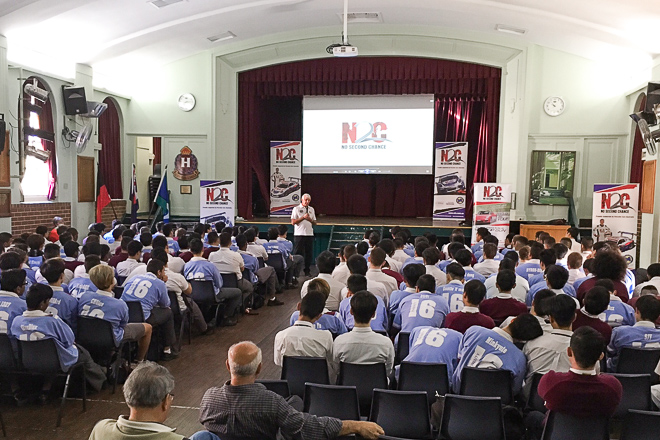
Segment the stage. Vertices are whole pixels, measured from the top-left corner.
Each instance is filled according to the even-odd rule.
[[[360,217],[338,216],[330,216],[318,215],[317,227],[340,226],[350,226],[376,229],[377,228],[390,228],[394,226],[399,226],[403,228],[414,229],[424,229],[423,233],[430,230],[437,234],[436,229],[441,230],[449,236],[452,230],[456,228],[464,229],[467,233],[471,228],[467,226],[459,226],[459,222],[455,221],[435,221],[430,217],[405,218],[385,217]],[[290,224],[289,217],[272,217],[270,218],[254,218],[249,220],[237,221],[236,224],[247,224],[268,225]]]

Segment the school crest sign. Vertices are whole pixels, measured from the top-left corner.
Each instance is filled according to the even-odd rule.
[[[173,174],[176,179],[184,181],[188,181],[196,179],[199,175],[198,164],[198,160],[191,150],[188,146],[184,146],[180,151],[180,153],[175,157]]]

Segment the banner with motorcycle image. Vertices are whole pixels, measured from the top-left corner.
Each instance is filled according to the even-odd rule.
[[[504,247],[505,238],[509,234],[511,202],[511,184],[486,183],[474,183],[474,198],[472,236],[472,244],[476,244],[476,233],[478,228],[485,227],[494,235],[499,239],[499,249]]]
[[[464,142],[435,142],[435,169],[433,215],[433,220],[457,220],[461,221],[465,219],[466,183],[468,144]]]
[[[609,241],[614,243],[618,246],[626,260],[629,268],[635,268],[637,237],[639,194],[639,184],[594,184],[592,223],[592,232],[594,241]]]
[[[227,227],[233,227],[235,224],[235,183],[232,181],[210,180],[200,180],[200,223],[214,224],[220,222],[224,222]]]
[[[270,141],[271,158],[270,187],[270,217],[290,217],[293,207],[297,206],[300,202],[301,194],[301,141]]]

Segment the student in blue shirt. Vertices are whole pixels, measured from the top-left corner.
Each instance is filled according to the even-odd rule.
[[[403,270],[404,285],[405,285],[404,289],[391,292],[388,308],[389,315],[393,318],[397,311],[400,303],[406,296],[416,293],[416,285],[419,278],[427,272],[423,265],[415,264],[406,266]]]
[[[85,274],[79,277],[72,279],[68,286],[69,288],[69,294],[74,298],[79,299],[84,293],[97,291],[97,289],[93,282],[90,280],[89,275],[90,270],[94,267],[101,264],[100,256],[96,255],[90,255],[85,258],[84,268],[85,266]]]
[[[622,348],[626,347],[641,348],[660,348],[660,329],[655,329],[655,322],[660,316],[660,299],[652,295],[646,295],[639,298],[636,303],[636,308],[635,317],[637,322],[632,326],[624,325],[613,329],[611,339],[607,348],[608,356],[607,361],[608,371],[615,371],[618,363],[618,358]]]
[[[424,265],[423,254],[424,250],[430,247],[427,241],[421,240],[415,245],[414,252],[414,257],[408,258],[402,265],[402,271],[406,266],[410,264],[417,264]]]
[[[634,326],[636,322],[635,309],[621,300],[616,294],[613,282],[609,279],[602,278],[595,282],[595,286],[600,286],[606,288],[610,294],[610,302],[607,309],[604,312],[605,316],[605,320],[613,329],[622,325],[629,326]]]
[[[476,243],[470,247],[473,254],[477,252],[483,247],[484,243],[484,238],[491,234],[487,227],[479,227],[476,231],[475,237]]]
[[[20,269],[3,270],[0,276],[0,285],[2,289],[0,292],[0,334],[8,334],[11,336],[10,332],[12,323],[15,317],[20,316],[27,308],[25,300],[20,297],[24,294],[25,287],[26,275],[24,270]]]
[[[356,274],[351,274],[347,281],[347,298],[341,301],[338,313],[348,330],[352,330],[355,325],[354,315],[351,312],[350,298],[356,293],[362,291],[367,291],[367,279],[364,275]],[[374,317],[370,320],[370,326],[373,331],[382,332],[387,332],[388,324],[387,310],[383,301],[380,297],[374,295],[377,299],[377,305]]]
[[[453,374],[452,388],[456,393],[460,389],[462,372],[465,367],[494,369],[502,369],[510,371],[513,377],[513,394],[518,394],[521,390],[526,371],[526,358],[522,351],[516,347],[515,342],[525,342],[536,338],[542,335],[543,331],[537,318],[527,312],[512,320],[510,324],[503,329],[498,327],[488,329],[478,326],[471,326],[465,333],[461,342],[458,354],[459,362]]]
[[[43,260],[43,248],[45,244],[45,239],[43,235],[39,234],[31,234],[27,239],[27,244],[29,248],[28,259],[28,264],[30,268],[34,271],[38,270]]]
[[[466,249],[464,244],[460,242],[450,242],[447,247],[447,259],[438,263],[437,267],[446,272],[446,267],[450,264],[455,262],[454,257],[455,253],[461,250]]]
[[[167,277],[165,273],[165,265],[162,261],[155,259],[151,259],[147,266],[147,274],[136,276],[129,280],[125,285],[121,299],[125,301],[139,301],[142,305],[145,321],[153,326],[162,326],[164,335],[164,346],[162,360],[170,360],[178,357],[178,353],[174,349],[174,344],[176,340],[173,317],[166,285]]]
[[[410,333],[409,352],[408,356],[402,361],[424,363],[442,363],[447,365],[448,379],[451,384],[453,374],[458,362],[458,351],[463,334],[455,330],[444,328],[441,329],[424,325],[423,327],[417,327]],[[396,376],[398,380],[399,369],[399,365],[396,368]]]
[[[163,225],[162,234],[167,238],[168,248],[170,253],[175,256],[179,255],[180,249],[178,242],[174,238],[173,233],[174,235],[174,225],[170,223]]]
[[[541,252],[545,249],[541,243],[535,241],[530,243],[530,253],[531,259],[523,264],[519,264],[516,269],[516,274],[524,278],[529,282],[531,277],[540,273],[542,274],[543,270],[540,263],[540,258]],[[531,288],[531,282],[530,285]]]
[[[464,306],[463,300],[465,271],[461,265],[457,263],[452,263],[446,267],[447,279],[447,284],[436,289],[435,293],[440,295],[449,303],[449,312],[457,312],[462,310]]]
[[[537,283],[531,287],[527,294],[525,303],[529,307],[531,307],[535,294],[544,289],[549,289],[555,291],[555,293],[559,294],[563,293],[575,298],[576,296],[575,292],[572,287],[567,283],[569,275],[567,270],[560,266],[554,264],[546,267],[545,281]]]
[[[26,294],[26,301],[27,309],[21,316],[17,316],[12,323],[11,332],[12,336],[21,341],[32,341],[44,339],[51,339],[55,341],[61,369],[67,372],[75,363],[82,363],[86,371],[86,378],[89,385],[92,389],[99,391],[106,379],[105,375],[100,366],[95,363],[86,349],[75,344],[75,335],[69,326],[57,316],[46,313],[53,290],[48,286],[41,284],[33,284]],[[41,403],[46,403],[53,377],[45,379],[41,394],[39,398]]]
[[[333,312],[324,307],[323,313],[318,320],[314,323],[314,327],[319,330],[329,330],[333,335],[333,337],[343,334],[349,331],[346,327],[339,312]],[[324,295],[326,301],[330,293],[330,287],[327,281],[319,278],[310,280],[308,287],[308,292],[317,291]],[[294,311],[290,319],[290,325],[293,326],[298,319],[300,314],[300,305],[298,305],[298,310]]]
[[[542,272],[536,274],[531,276],[528,280],[531,289],[536,284],[544,281],[545,277],[545,273],[549,266],[556,264],[557,260],[556,254],[554,250],[550,249],[544,249],[539,256],[539,262]]]
[[[116,346],[120,344],[122,340],[138,340],[137,360],[139,362],[145,360],[152,334],[152,326],[147,323],[128,323],[129,317],[128,307],[125,301],[114,298],[112,290],[116,284],[113,268],[106,265],[97,265],[89,270],[90,280],[95,284],[95,291],[86,291],[78,301],[78,315],[96,318],[111,322]]]
[[[52,258],[44,262],[41,267],[40,271],[42,275],[47,281],[53,292],[47,312],[59,317],[67,323],[75,333],[76,329],[78,310],[78,300],[66,293],[62,287],[62,283],[65,269],[64,262],[58,258]]]
[[[449,311],[449,305],[446,299],[435,293],[435,279],[430,275],[426,274],[419,277],[416,287],[417,293],[408,296],[402,300],[394,320],[393,327],[401,331],[410,333],[415,327],[424,326],[430,326],[441,328],[445,318]]]
[[[474,279],[479,281],[485,284],[485,277],[474,270],[471,266],[471,262],[472,254],[467,249],[462,249],[457,252],[454,256],[455,261],[462,266],[465,272],[464,277],[465,283]]]

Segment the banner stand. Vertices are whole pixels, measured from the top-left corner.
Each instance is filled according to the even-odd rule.
[[[433,214],[433,220],[456,220],[461,221],[465,220],[466,184],[468,143],[464,142],[435,142],[435,168]]]
[[[478,228],[485,227],[494,235],[498,238],[500,250],[504,247],[505,238],[509,234],[510,224],[511,196],[511,184],[483,183],[474,183],[474,204],[473,213],[472,244],[476,244],[476,232]]]
[[[293,207],[297,206],[300,202],[301,194],[301,141],[270,141],[271,158],[270,162],[271,166],[270,177],[270,217],[290,217]]]
[[[235,224],[235,202],[233,198],[235,194],[235,183],[232,181],[208,180],[200,180],[200,223],[214,224],[220,222],[224,222],[227,227],[233,227]]]
[[[639,184],[594,184],[592,221],[593,241],[608,241],[617,244],[631,270],[636,267],[636,255],[639,197]]]

